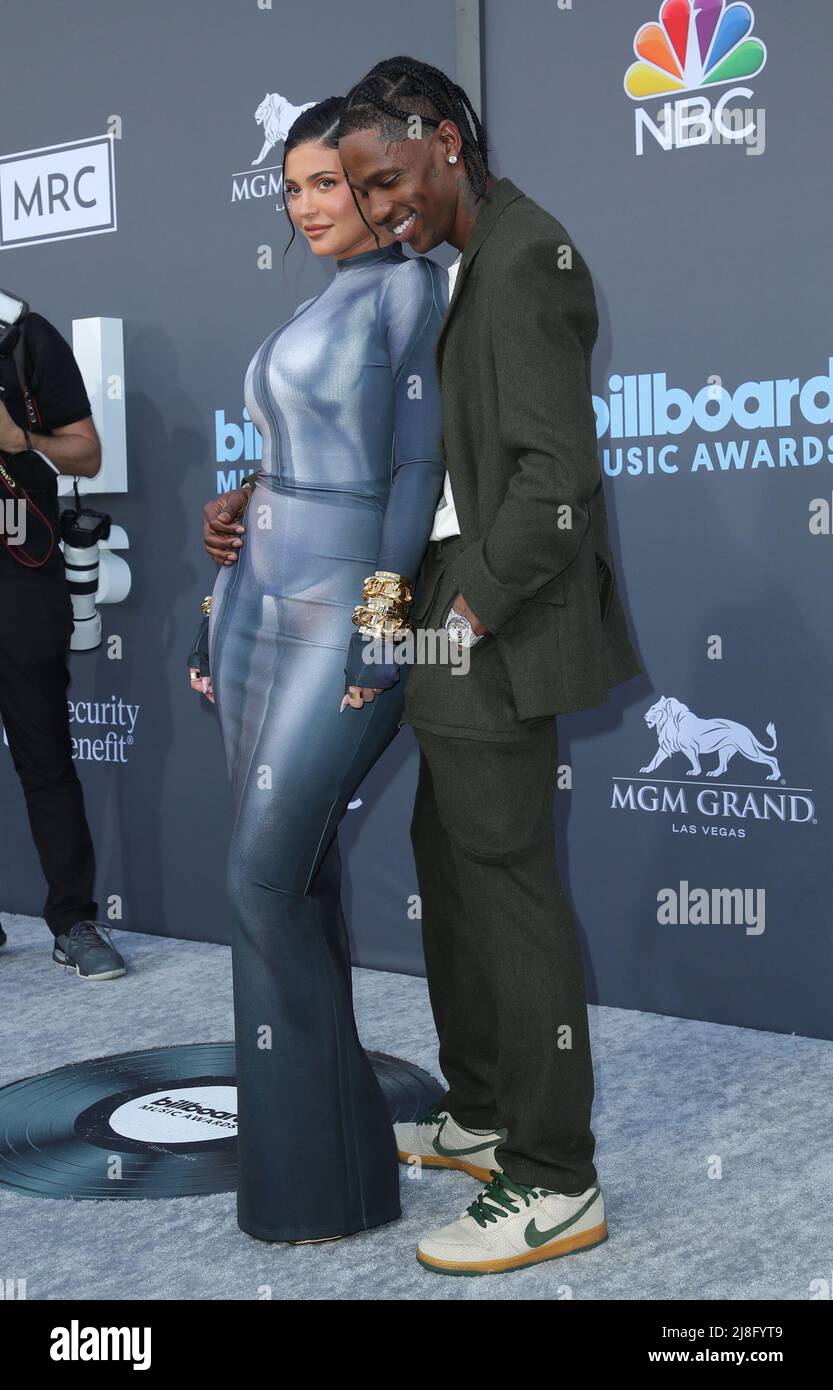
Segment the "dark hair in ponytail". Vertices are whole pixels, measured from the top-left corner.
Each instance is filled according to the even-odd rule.
[[[365,77],[350,90],[344,100],[338,131],[339,138],[354,130],[381,127],[391,141],[403,139],[407,122],[417,113],[425,123],[437,127],[442,120],[451,120],[460,130],[464,165],[469,182],[477,198],[485,193],[488,170],[488,150],[485,131],[464,90],[441,71],[416,59],[400,55],[377,63]]]
[[[339,122],[344,103],[344,97],[331,96],[302,112],[290,128],[284,143],[284,168],[287,156],[293,148],[305,143],[314,143],[330,149],[338,150]],[[287,200],[285,197],[285,212],[290,225],[291,236],[284,251],[284,259],[295,237],[295,226],[290,214]]]

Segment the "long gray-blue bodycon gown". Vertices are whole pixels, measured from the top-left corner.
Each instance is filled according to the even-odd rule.
[[[397,1152],[382,1092],[358,1038],[353,1012],[349,946],[340,904],[337,827],[358,785],[399,729],[406,675],[361,708],[338,709],[346,687],[345,662],[364,578],[380,567],[416,580],[445,474],[440,451],[441,409],[433,350],[448,300],[446,271],[428,259],[409,258],[397,243],[338,262],[333,281],[263,342],[246,372],[245,402],[263,438],[262,465],[245,517],[245,534],[236,565],[221,567],[214,587],[209,632],[209,660],[235,812],[226,878],[231,908],[239,1127],[238,1223],[245,1232],[270,1241],[347,1234],[393,1220],[400,1214]]]

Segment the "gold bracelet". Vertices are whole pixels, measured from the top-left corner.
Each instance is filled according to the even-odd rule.
[[[408,630],[406,621],[403,614],[389,610],[374,610],[362,605],[357,605],[352,616],[352,621],[363,634],[379,637],[395,637],[403,634]]]
[[[390,599],[385,598],[377,595],[363,600],[362,606],[374,612],[382,614],[388,613],[404,615],[405,605]]]
[[[375,596],[381,596],[400,603],[411,603],[413,596],[413,588],[410,580],[393,572],[381,571],[376,571],[374,575],[366,577],[363,584],[363,598],[368,599]]]
[[[354,607],[352,621],[361,633],[378,637],[400,637],[410,630],[406,618],[406,609],[413,599],[413,589],[410,579],[391,571],[377,570],[374,574],[364,577],[361,602]]]
[[[209,616],[211,612],[212,602],[212,595],[208,595],[203,598],[201,605],[202,615]]]
[[[410,630],[406,625],[399,627],[391,628],[384,626],[370,626],[360,623],[356,628],[360,633],[367,636],[371,636],[375,638],[390,639],[397,641],[405,637]]]
[[[412,587],[409,582],[400,579],[392,580],[373,575],[367,578],[363,585],[363,592],[367,597],[376,594],[382,594],[398,600],[409,602],[412,596]]]

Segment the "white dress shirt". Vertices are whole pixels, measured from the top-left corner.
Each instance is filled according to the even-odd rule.
[[[445,472],[443,492],[437,507],[429,540],[440,540],[450,536],[460,534],[460,530],[448,471]],[[453,294],[462,252],[448,269],[449,291],[449,304]]]

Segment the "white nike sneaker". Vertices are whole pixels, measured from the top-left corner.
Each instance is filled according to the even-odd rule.
[[[417,1158],[423,1166],[451,1168],[462,1171],[483,1182],[489,1182],[494,1171],[501,1171],[495,1157],[495,1147],[506,1138],[506,1130],[500,1130],[486,1134],[477,1134],[459,1125],[450,1114],[435,1103],[420,1121],[394,1124],[394,1129],[400,1161],[407,1164]]]
[[[460,1275],[474,1275],[507,1272],[601,1244],[608,1236],[602,1192],[598,1184],[575,1196],[527,1186],[510,1180],[504,1173],[496,1173],[491,1183],[459,1219],[429,1234],[417,1245],[417,1260],[433,1272]]]

